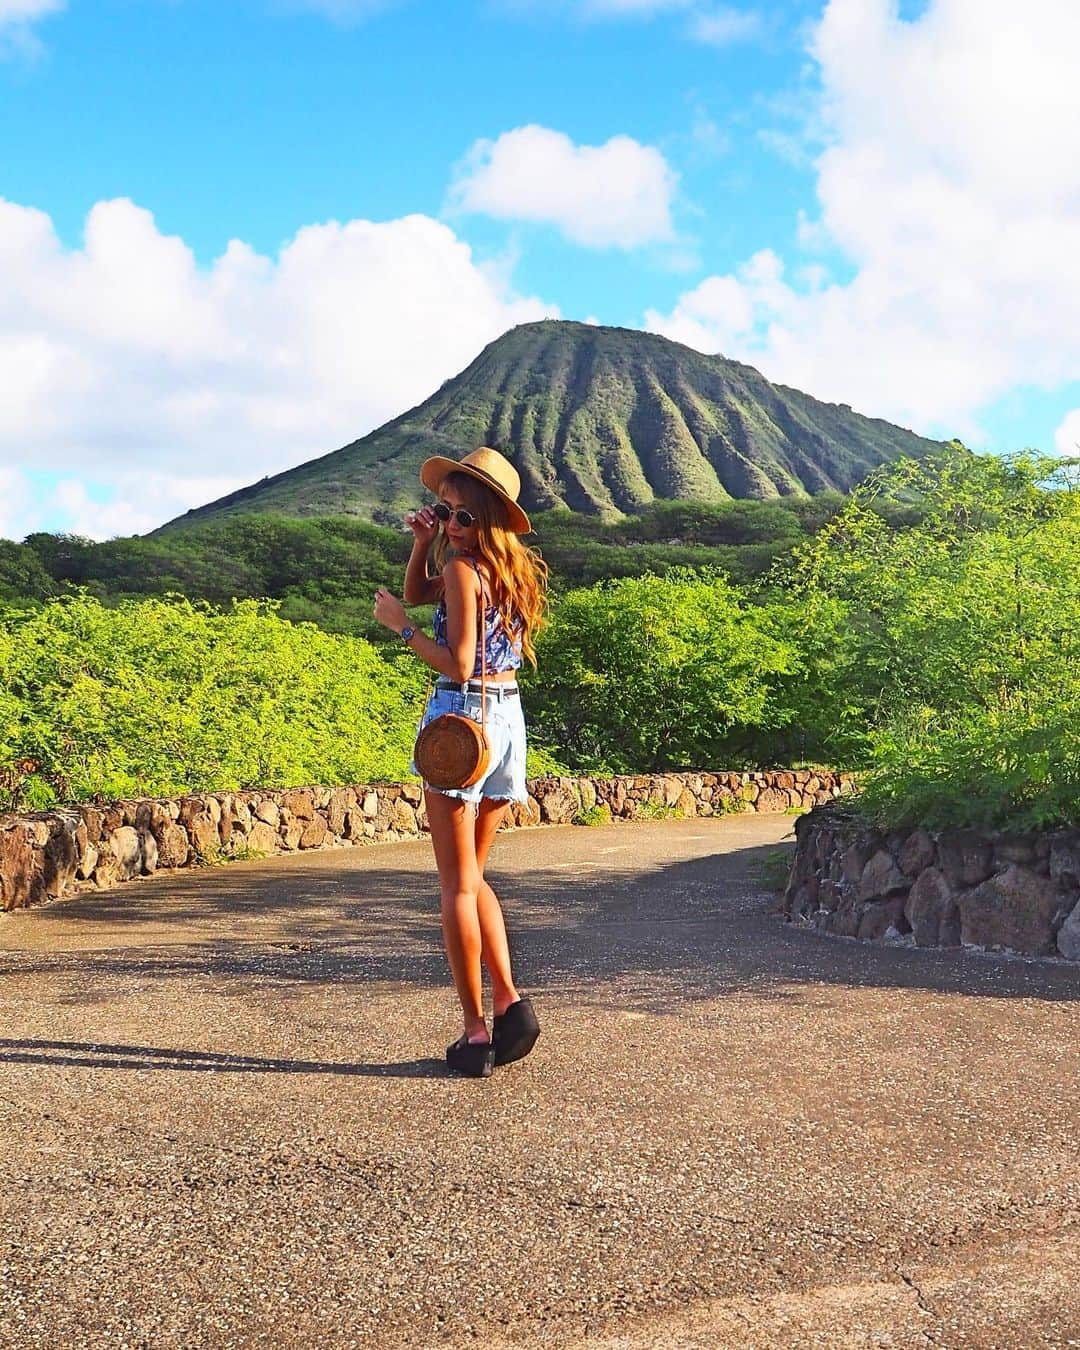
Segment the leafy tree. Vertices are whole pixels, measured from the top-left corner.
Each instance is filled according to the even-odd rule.
[[[764,632],[755,613],[723,577],[683,569],[664,575],[622,579],[562,596],[540,647],[541,677],[529,691],[531,716],[541,735],[577,767],[633,772],[723,763],[733,729],[770,726],[785,714],[769,694],[773,676],[790,671],[796,656],[791,646]]]
[[[1073,481],[1075,462],[1023,455],[921,464],[902,462],[864,490],[812,541],[800,549],[786,579],[788,631],[803,653],[800,668],[785,690],[805,740],[819,757],[867,770],[865,805],[885,820],[1031,824],[1075,817],[1080,809],[1076,713],[1080,692],[1080,496]],[[919,506],[917,524],[892,530],[867,505],[872,492],[907,492]]]
[[[0,539],[0,602],[39,601],[54,593],[55,584],[33,549],[7,540]]]

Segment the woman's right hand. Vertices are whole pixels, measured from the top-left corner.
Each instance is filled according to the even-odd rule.
[[[412,531],[416,540],[425,545],[430,545],[438,532],[439,522],[431,506],[425,506],[405,514],[405,523]]]

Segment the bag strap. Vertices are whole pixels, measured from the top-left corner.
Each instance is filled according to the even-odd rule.
[[[486,641],[484,577],[476,560],[470,557],[468,560],[476,571],[480,587],[478,602],[477,635],[481,656],[481,727],[486,737]],[[437,674],[433,669],[424,699],[423,708],[426,709],[436,682]],[[423,720],[423,709],[421,713],[421,725]]]
[[[486,617],[484,577],[476,558],[468,558],[476,572],[479,584],[477,634],[481,657],[481,727],[486,737]]]

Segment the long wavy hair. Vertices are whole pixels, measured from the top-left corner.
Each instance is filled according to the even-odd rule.
[[[489,566],[491,577],[491,598],[509,635],[520,640],[523,656],[536,667],[534,639],[544,624],[547,601],[548,567],[537,550],[522,543],[520,536],[508,528],[508,513],[500,497],[471,474],[452,472],[443,481],[439,490],[451,487],[477,520],[477,552]],[[445,531],[440,531],[434,549],[434,560],[439,572],[453,552]]]

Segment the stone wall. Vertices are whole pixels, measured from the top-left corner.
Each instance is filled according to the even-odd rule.
[[[75,806],[42,813],[0,816],[0,909],[12,910],[93,888],[106,888],[160,871],[318,848],[338,848],[414,838],[427,829],[423,795],[419,783],[228,792]],[[601,779],[558,777],[530,780],[528,802],[513,805],[509,821],[514,826],[569,823],[666,814],[709,816],[740,810],[772,812],[809,808],[833,800],[849,784],[846,776],[822,771],[746,773],[695,773]]]
[[[834,805],[807,814],[796,822],[797,848],[785,897],[785,911],[791,920],[811,924],[822,931],[869,940],[906,938],[918,946],[969,947],[1080,961],[1080,829],[1020,834],[960,830],[935,833],[921,828],[886,832],[867,827],[842,806]]]

